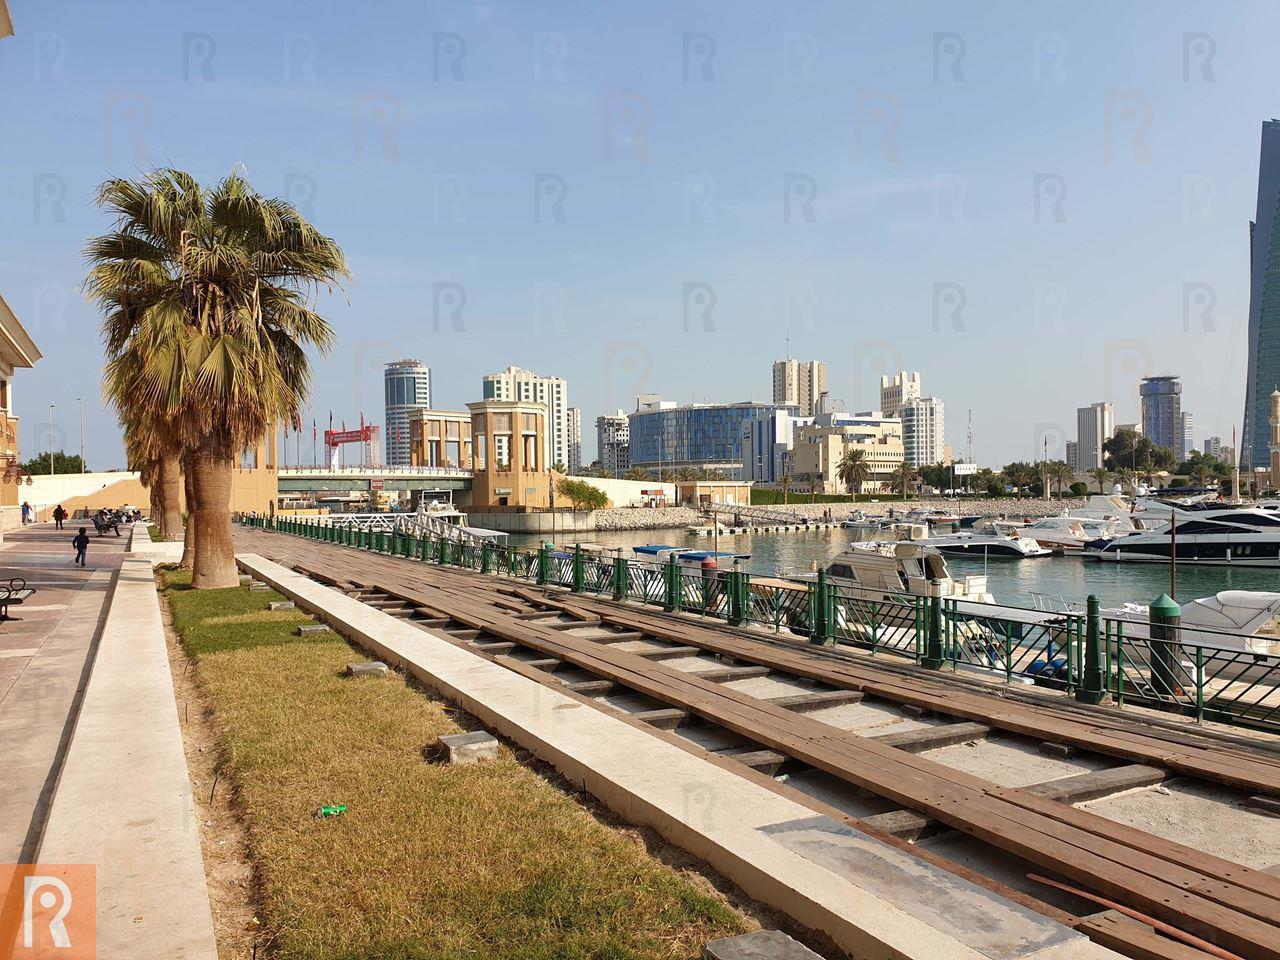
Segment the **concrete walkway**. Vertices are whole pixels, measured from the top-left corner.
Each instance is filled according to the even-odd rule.
[[[114,578],[123,558],[127,537],[98,537],[92,533],[86,569],[74,565],[71,541],[77,529],[70,524],[60,532],[52,522],[29,525],[9,532],[0,548],[0,579],[21,576],[38,592],[22,605],[10,608],[14,620],[0,622],[0,782],[0,863],[31,863],[51,793],[55,784],[111,594]]]
[[[448,641],[255,555],[241,555],[242,567],[326,620],[384,661],[398,666],[556,768],[572,783],[579,784],[629,822],[652,826],[673,843],[702,858],[751,895],[827,936],[854,956],[963,960],[1096,960],[1118,956],[1080,934],[953,874],[834,820],[630,724],[463,649]]]
[[[122,564],[92,670],[37,854],[41,863],[94,864],[97,870],[97,957],[136,960],[217,960],[211,909],[159,603],[150,559],[126,559]]]

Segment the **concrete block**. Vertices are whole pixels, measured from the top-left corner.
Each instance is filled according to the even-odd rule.
[[[241,574],[239,577],[239,582],[241,586],[246,586],[253,582],[253,578],[246,574]]]
[[[933,711],[927,708],[913,704],[902,704],[900,708],[902,713],[907,717],[919,719],[932,716]]]
[[[324,624],[303,624],[298,626],[296,635],[303,636],[317,635],[329,632],[329,627]]]
[[[498,758],[498,740],[486,731],[476,731],[468,733],[440,736],[438,743],[449,763],[470,764]]]
[[[292,601],[273,601],[269,602],[268,609],[271,611],[291,611],[296,609],[296,604]]]
[[[378,661],[347,664],[347,675],[353,677],[385,677],[389,671],[387,664]]]
[[[711,941],[705,945],[702,954],[703,960],[823,960],[820,956],[781,931],[771,930],[759,930],[748,934]]]
[[[248,588],[250,592],[268,592],[270,588],[265,583],[254,581],[250,581]]]
[[[1078,752],[1076,746],[1069,744],[1064,744],[1046,741],[1038,743],[1038,749],[1040,753],[1047,756],[1065,759],[1069,759],[1075,757]]]

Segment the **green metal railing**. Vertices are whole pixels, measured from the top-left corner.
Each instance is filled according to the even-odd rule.
[[[747,572],[685,569],[670,559],[665,565],[553,549],[521,550],[493,543],[465,544],[443,538],[332,526],[319,518],[262,517],[241,520],[249,526],[381,553],[623,600],[804,636],[816,644],[847,646],[940,669],[982,673],[1008,682],[1030,683],[1070,693],[1083,702],[1146,706],[1210,720],[1280,732],[1280,656],[1252,652],[1245,637],[1183,626],[1155,606],[1150,623],[1101,616],[1097,599],[1091,597],[1086,614],[1026,610],[1023,619],[1011,614],[985,615],[979,605],[945,598],[862,596],[857,590],[828,583],[821,573],[815,583],[783,583],[773,577],[754,582]]]

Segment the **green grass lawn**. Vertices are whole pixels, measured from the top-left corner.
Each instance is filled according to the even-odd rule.
[[[345,664],[365,658],[339,637],[294,637],[301,614],[265,611],[275,593],[251,593],[245,588],[193,592],[186,571],[163,574],[175,625],[212,700],[217,724],[225,731],[223,745],[258,873],[261,917],[273,943],[267,956],[313,960],[440,958],[444,960],[618,960],[696,957],[706,940],[737,934],[755,926],[691,881],[654,859],[634,840],[601,824],[566,794],[508,755],[490,764],[454,767],[424,760],[422,750],[440,735],[458,731],[447,706],[410,687],[398,673],[384,679],[348,679]],[[346,815],[320,820],[315,812],[323,804],[347,804]]]

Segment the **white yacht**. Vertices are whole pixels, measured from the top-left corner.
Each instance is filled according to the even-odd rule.
[[[1085,556],[1104,561],[1168,563],[1176,555],[1176,562],[1205,565],[1280,567],[1280,516],[1272,511],[1241,506],[1204,504],[1188,506],[1162,502],[1150,504],[1140,515],[1143,528],[1123,536],[1100,539],[1087,544],[1082,552]]]
[[[1047,550],[1079,554],[1086,544],[1097,540],[1115,538],[1117,520],[1086,518],[1063,515],[1042,518],[1032,523],[1019,525],[1016,534],[1017,538],[1033,540]]]
[[[1052,551],[1041,546],[1036,540],[1021,535],[1017,536],[965,532],[929,537],[923,543],[945,554],[971,556],[979,558],[1004,559],[1018,559],[1050,556]]]
[[[994,603],[992,596],[988,591],[986,576],[972,575],[955,578],[949,574],[944,556],[934,549],[916,541],[860,543],[839,555],[826,566],[827,582],[855,592],[862,599],[881,600],[923,596],[963,600],[980,603]],[[799,579],[812,580],[812,576]]]
[[[1280,593],[1257,591],[1229,590],[1181,604],[1181,616],[1178,637],[1184,648],[1198,646],[1241,651],[1261,656],[1280,654]],[[1125,637],[1149,637],[1149,607],[1144,604],[1129,603],[1120,608],[1103,610],[1105,616],[1125,621]]]

